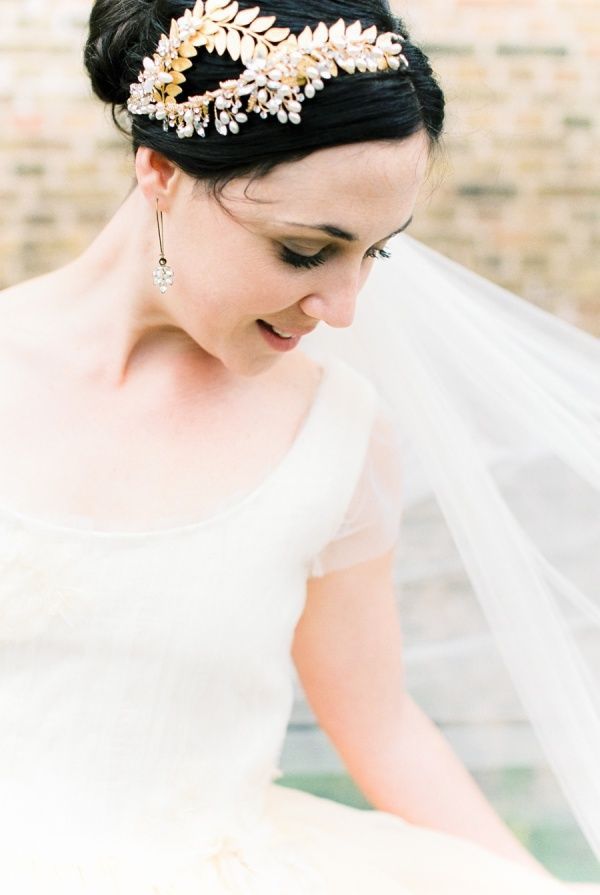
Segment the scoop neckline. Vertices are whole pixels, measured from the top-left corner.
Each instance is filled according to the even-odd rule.
[[[217,523],[236,513],[273,486],[283,471],[293,461],[307,437],[317,416],[332,377],[333,363],[334,359],[329,358],[327,362],[320,361],[322,373],[313,398],[293,442],[285,453],[260,482],[251,490],[222,510],[201,519],[181,525],[147,530],[135,530],[103,529],[72,526],[52,522],[11,508],[0,499],[0,515],[27,525],[47,531],[97,539],[137,539],[163,537],[191,532]]]

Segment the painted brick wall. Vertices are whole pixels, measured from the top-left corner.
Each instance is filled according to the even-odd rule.
[[[448,95],[449,115],[445,154],[417,216],[413,233],[427,243],[562,316],[600,335],[600,164],[600,0],[394,0],[429,53]],[[91,2],[83,0],[3,0],[0,9],[0,113],[4,125],[0,132],[0,288],[60,265],[82,250],[113,212],[127,190],[132,174],[125,142],[114,130],[108,113],[91,95],[80,58]]]

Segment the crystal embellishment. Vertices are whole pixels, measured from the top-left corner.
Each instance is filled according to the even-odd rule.
[[[161,122],[164,132],[175,127],[179,138],[191,137],[195,134],[205,137],[212,118],[216,130],[220,135],[237,134],[253,112],[261,117],[276,116],[280,123],[300,125],[303,99],[313,99],[329,80],[343,73],[390,71],[409,68],[409,62],[403,52],[404,37],[394,32],[378,33],[375,24],[363,30],[360,20],[349,25],[341,18],[329,27],[321,21],[314,30],[307,26],[298,34],[291,34],[289,28],[276,27],[276,16],[260,16],[260,6],[239,10],[238,0],[197,0],[193,10],[188,8],[180,18],[171,20],[169,34],[162,34],[157,51],[143,60],[143,69],[131,86],[127,107],[131,115],[146,115]],[[217,89],[176,102],[186,80],[185,72],[192,66],[200,48],[210,53],[227,54],[242,67],[239,77],[220,82]]]
[[[159,288],[161,293],[164,295],[169,287],[173,286],[174,280],[174,273],[171,267],[168,266],[166,258],[161,257],[158,267],[154,269],[153,275],[154,279],[154,284]]]
[[[0,642],[22,642],[42,636],[46,629],[52,622],[71,627],[85,617],[85,595],[78,585],[74,572],[76,549],[69,545],[52,539],[45,541],[37,531],[32,532],[19,522],[11,520],[10,522],[0,522]]]

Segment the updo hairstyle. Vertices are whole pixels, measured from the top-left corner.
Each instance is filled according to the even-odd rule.
[[[386,0],[270,0],[241,2],[240,8],[259,5],[261,16],[276,15],[276,27],[286,27],[298,35],[307,25],[314,29],[321,20],[330,27],[340,17],[348,24],[359,19],[364,29],[374,24],[379,32],[392,31],[404,37],[403,52],[409,63],[409,70],[367,72],[350,75],[341,70],[314,98],[304,102],[301,125],[281,124],[274,115],[264,119],[252,112],[238,134],[220,135],[211,123],[206,136],[180,139],[172,128],[165,132],[160,121],[129,113],[126,108],[132,82],[136,82],[145,56],[153,56],[162,33],[169,33],[171,18],[178,18],[195,5],[191,0],[94,0],[83,58],[96,96],[111,106],[114,123],[130,140],[134,157],[140,145],[154,149],[217,196],[229,180],[241,176],[263,177],[278,164],[302,159],[314,150],[366,141],[402,140],[424,129],[432,149],[439,145],[444,121],[444,97],[425,53],[410,41],[405,24],[391,12]],[[227,56],[198,49],[178,100],[216,89],[221,81],[238,78],[244,66]]]

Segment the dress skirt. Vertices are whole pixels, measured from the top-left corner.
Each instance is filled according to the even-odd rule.
[[[14,895],[559,895],[568,891],[567,886],[501,857],[476,844],[456,836],[416,826],[388,812],[359,809],[272,782],[265,797],[269,836],[223,837],[213,844],[212,853],[200,853],[159,874],[150,854],[147,862],[138,856],[132,863],[103,860],[68,864],[5,854],[0,864],[1,889]]]

